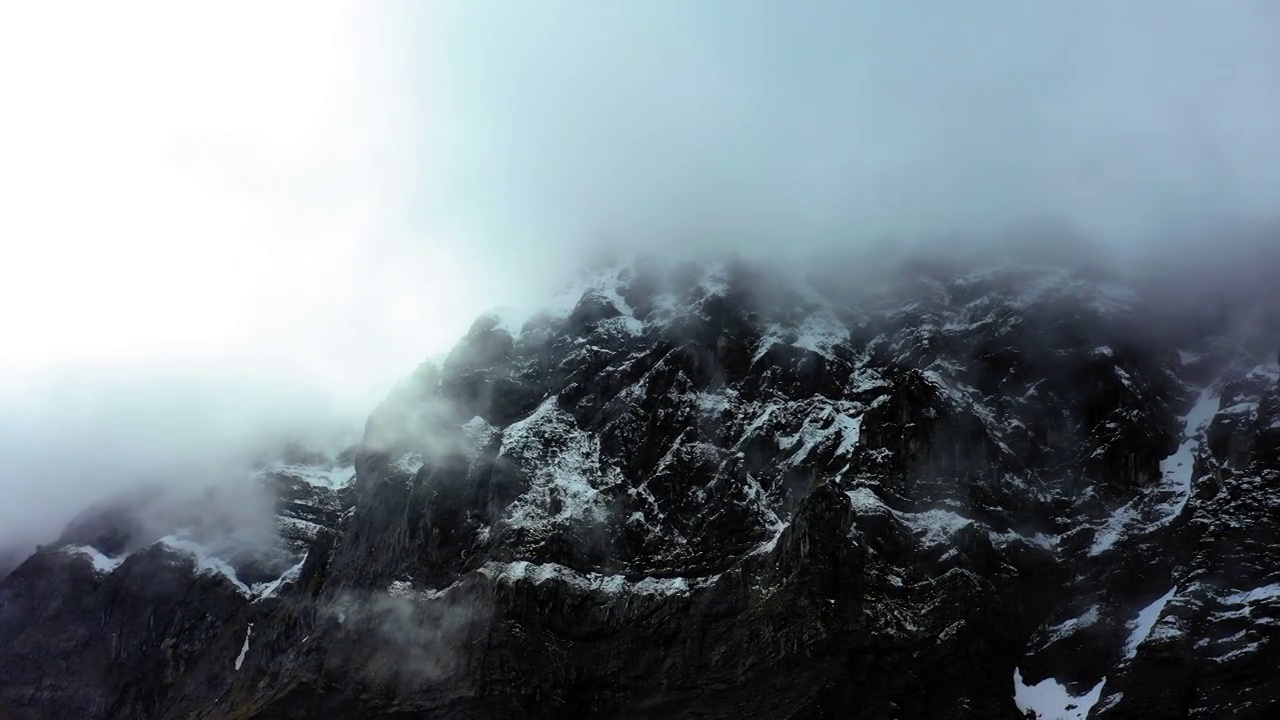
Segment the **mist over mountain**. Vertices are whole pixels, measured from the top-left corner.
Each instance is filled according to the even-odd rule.
[[[457,2],[399,5],[323,0],[301,3],[26,3],[0,8],[0,238],[0,718],[950,717],[1272,717],[1280,690],[1275,684],[1277,416],[1280,338],[1280,16],[1272,3],[1133,2],[908,4]]]
[[[98,504],[0,581],[3,701],[16,717],[668,717],[682,714],[746,717],[1149,717],[1265,717],[1276,693],[1264,671],[1276,650],[1273,497],[1280,472],[1280,322],[1269,286],[1252,281],[1266,256],[1246,251],[1193,282],[1183,262],[1120,266],[1083,252],[998,244],[841,259],[849,265],[767,265],[744,257],[626,258],[596,266],[540,310],[484,313],[442,362],[424,362],[373,409],[360,440],[346,450],[294,444],[258,457],[239,483],[218,483],[196,495],[146,492]],[[1213,309],[1170,300],[1215,296]]]

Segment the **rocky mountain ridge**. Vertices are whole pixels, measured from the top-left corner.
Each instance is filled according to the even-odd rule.
[[[1279,654],[1280,576],[1271,558],[1280,546],[1280,373],[1276,316],[1264,306],[1248,324],[1164,320],[1141,290],[1095,269],[1048,264],[915,265],[867,287],[778,277],[750,263],[631,261],[589,275],[553,308],[524,319],[500,312],[483,316],[441,365],[424,364],[373,412],[359,447],[341,457],[297,457],[260,469],[256,481],[276,498],[275,542],[240,537],[206,518],[175,529],[140,526],[133,500],[90,513],[0,582],[0,707],[21,718],[712,717],[737,718],[1270,717],[1280,689],[1264,670]]]

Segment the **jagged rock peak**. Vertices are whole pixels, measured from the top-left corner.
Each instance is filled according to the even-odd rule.
[[[1228,327],[1161,315],[1147,286],[1083,264],[1014,256],[998,264],[902,258],[841,268],[766,267],[741,260],[682,262],[636,259],[595,268],[537,313],[486,313],[443,361],[420,366],[373,411],[358,450],[335,457],[295,453],[258,469],[256,479],[276,494],[277,556],[229,554],[203,536],[152,538],[105,510],[93,511],[0,583],[0,705],[21,717],[752,717],[756,718],[889,717],[1262,717],[1280,689],[1266,668],[1276,659],[1280,578],[1270,562],[1280,541],[1280,377],[1266,321]]]

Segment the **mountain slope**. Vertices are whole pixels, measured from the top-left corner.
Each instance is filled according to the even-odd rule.
[[[324,457],[282,464],[258,477],[278,498],[280,542],[244,544],[180,535],[150,536],[109,511],[94,511],[0,582],[0,703],[18,717],[433,717],[1015,718],[1030,710],[1048,717],[1264,717],[1280,690],[1263,670],[1275,659],[1280,580],[1269,561],[1279,544],[1274,509],[1280,471],[1280,371],[1273,361],[1276,327],[1264,318],[1246,326],[1154,323],[1146,295],[1094,270],[1056,265],[917,266],[865,287],[802,281],[739,262],[675,265],[637,260],[591,275],[556,306],[522,321],[502,312],[481,317],[440,367],[425,363],[373,412],[349,472]]]

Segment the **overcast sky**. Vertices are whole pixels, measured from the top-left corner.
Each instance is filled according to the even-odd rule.
[[[291,3],[7,3],[0,14],[0,446],[0,524],[14,536],[47,533],[85,500],[110,492],[141,470],[219,448],[228,431],[359,416],[419,360],[447,349],[478,313],[498,304],[527,304],[597,243],[801,253],[831,242],[870,246],[887,236],[990,231],[1032,215],[1062,217],[1115,248],[1148,248],[1169,229],[1274,212],[1280,188],[1280,7],[1273,2],[747,2],[309,2]]]

